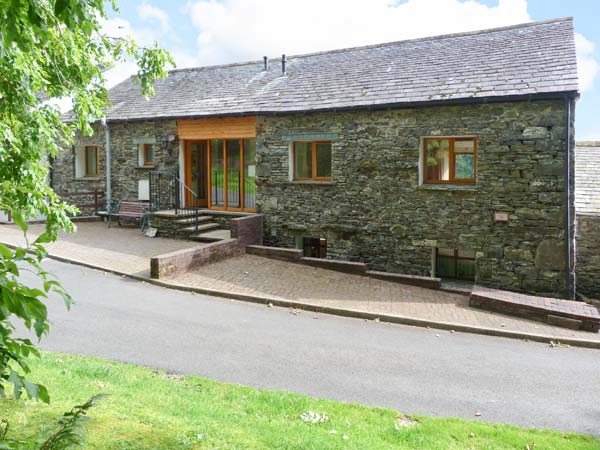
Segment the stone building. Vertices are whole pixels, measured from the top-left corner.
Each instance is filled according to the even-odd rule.
[[[594,299],[600,299],[600,142],[578,142],[576,147],[575,156],[576,161],[575,166],[576,173],[575,198],[576,222],[576,260],[577,292]]]
[[[53,184],[58,191],[102,189],[114,200],[150,200],[151,208],[162,209],[158,193],[174,196],[179,207],[196,207],[226,228],[224,217],[260,212],[264,214],[264,241],[267,245],[302,248],[310,256],[365,262],[375,270],[468,279],[487,286],[541,294],[572,296],[574,283],[573,151],[574,105],[578,94],[573,24],[568,18],[482,31],[397,42],[253,62],[173,71],[156,85],[156,96],[147,101],[139,95],[139,88],[131,78],[113,88],[105,128],[98,122],[94,136],[80,139],[54,162]],[[169,227],[156,216],[159,233],[170,234]]]

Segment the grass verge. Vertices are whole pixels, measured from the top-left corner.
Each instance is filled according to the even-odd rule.
[[[88,423],[86,449],[303,449],[494,449],[566,449],[571,450],[600,448],[600,441],[588,436],[448,418],[405,417],[392,410],[311,398],[286,392],[262,390],[217,382],[193,376],[174,376],[145,368],[94,358],[43,352],[41,360],[32,360],[31,380],[45,382],[53,399],[50,405],[28,401],[0,400],[0,418],[8,418],[11,428],[10,437],[25,440],[53,432],[50,426],[66,411],[100,391],[109,394],[89,414],[93,420]]]

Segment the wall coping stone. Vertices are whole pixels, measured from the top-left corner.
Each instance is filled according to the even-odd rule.
[[[277,247],[272,247],[260,245],[250,245],[246,247],[246,253],[254,255],[259,256],[275,259],[297,262],[302,258],[303,254],[302,250],[298,249],[281,248]]]
[[[370,277],[387,281],[417,286],[437,290],[441,289],[441,278],[430,277],[395,273],[376,271],[367,271],[366,275]]]
[[[367,270],[367,266],[365,263],[345,261],[336,260],[320,258],[305,257],[301,257],[299,262],[312,266],[326,269],[335,270],[347,273],[358,274],[365,274]]]

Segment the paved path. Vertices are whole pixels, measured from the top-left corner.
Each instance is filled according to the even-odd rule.
[[[250,255],[244,255],[223,260],[165,280],[169,284],[231,294],[240,294],[269,299],[277,299],[320,306],[441,323],[488,329],[496,333],[534,334],[561,341],[571,339],[590,341],[600,345],[600,333],[576,331],[469,307],[467,298],[462,295],[432,290]],[[148,278],[151,256],[202,245],[189,241],[159,238],[147,238],[137,228],[116,226],[110,229],[103,223],[96,222],[88,223],[78,223],[78,232],[70,235],[62,233],[58,242],[46,245],[50,254],[63,258],[111,271]],[[22,234],[16,226],[1,225],[0,230],[0,241],[18,245],[24,242]],[[43,225],[31,225],[30,230],[32,237],[42,232]]]
[[[105,222],[80,222],[75,224],[78,232],[72,234],[60,232],[59,241],[45,245],[50,254],[102,268],[132,275],[149,276],[151,257],[178,250],[203,245],[190,241],[160,238],[146,238],[138,227],[112,225],[110,230]],[[22,231],[16,225],[0,225],[0,242],[16,245],[25,245]],[[32,241],[45,230],[43,224],[33,224],[29,226],[28,239]]]
[[[93,355],[185,373],[192,373],[224,381],[266,388],[281,389],[339,400],[391,407],[404,412],[510,423],[600,435],[600,351],[580,348],[552,348],[544,344],[501,338],[441,331],[316,314],[210,297],[171,290],[127,278],[53,261],[46,261],[47,269],[58,275],[78,303],[67,313],[58,300],[50,306],[51,334],[41,342],[45,349]]]
[[[218,291],[299,302],[336,308],[364,311],[371,313],[414,318],[434,322],[441,322],[492,329],[549,336],[556,339],[575,338],[600,342],[600,334],[566,329],[528,320],[490,312],[470,307],[466,296],[348,274],[250,255],[245,255],[223,260],[168,279],[170,283]]]

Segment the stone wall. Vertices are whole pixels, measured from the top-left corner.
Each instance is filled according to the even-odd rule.
[[[294,248],[298,237],[323,237],[327,239],[327,257],[366,262],[372,269],[418,275],[431,275],[433,247],[468,249],[476,252],[476,283],[493,287],[551,295],[565,295],[565,233],[566,211],[565,184],[565,114],[563,100],[422,108],[373,112],[353,112],[259,117],[257,124],[257,204],[259,212],[265,213],[264,244]],[[478,139],[477,186],[428,187],[419,185],[419,151],[421,137],[475,135]],[[337,138],[332,142],[332,183],[300,183],[289,180],[289,144],[282,137],[297,133],[334,133]],[[508,222],[495,222],[494,212],[508,213]]]
[[[577,214],[577,221],[576,248],[577,251],[576,272],[576,280],[577,292],[593,299],[600,299],[600,216],[586,215]]]
[[[151,258],[151,278],[163,278],[186,271],[227,258],[244,254],[247,246],[262,244],[262,231],[263,217],[260,213],[249,216],[231,219],[231,239],[224,240],[208,244],[203,244],[195,247],[157,256]]]
[[[98,191],[105,193],[106,189],[106,164],[104,146],[105,148],[105,134],[101,124],[93,126],[94,132],[93,136],[84,136],[78,135],[76,139],[76,145],[70,148],[62,150],[52,162],[51,184],[54,190],[59,193],[72,193]],[[75,173],[76,160],[75,155],[77,146],[93,145],[98,147],[98,155],[99,177],[88,177],[76,178]],[[93,203],[93,199],[83,196],[74,195],[76,196],[63,196],[63,200],[71,204]],[[92,208],[80,208],[80,215],[85,216],[93,214]],[[105,207],[106,204],[106,198],[102,196],[102,202]]]
[[[139,192],[138,180],[148,180],[150,170],[159,170],[178,171],[179,142],[177,138],[177,124],[175,120],[169,121],[151,121],[109,124],[110,129],[112,195],[113,200],[137,201]],[[55,160],[53,165],[52,186],[58,192],[72,192],[97,190],[106,191],[106,167],[105,132],[100,124],[94,124],[94,135],[90,137],[78,136],[74,147],[62,151]],[[88,145],[98,145],[99,177],[76,177],[76,149]],[[144,143],[154,143],[154,152],[155,166],[147,167],[140,165],[139,160],[140,145]],[[166,145],[156,142],[169,135],[175,136],[175,140]]]

